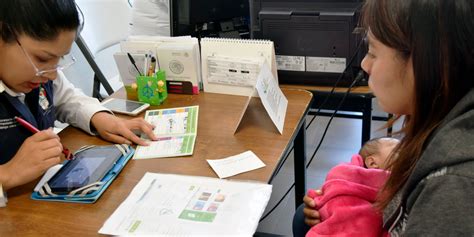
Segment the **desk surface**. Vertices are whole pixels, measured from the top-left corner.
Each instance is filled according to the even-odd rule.
[[[222,158],[251,150],[265,163],[266,167],[260,169],[234,176],[233,179],[252,180],[268,182],[280,162],[291,146],[298,130],[302,125],[313,95],[304,90],[284,89],[283,91],[289,101],[283,135],[279,135],[258,98],[252,100],[237,133],[233,135],[233,130],[238,120],[241,109],[246,101],[246,97],[207,93],[202,93],[198,95],[181,95],[171,94],[166,102],[158,108],[165,108],[196,105],[200,105],[198,132],[195,148],[194,155],[189,157],[142,160],[131,160],[113,183],[95,204],[83,204],[36,201],[29,199],[36,181],[12,190],[8,192],[9,200],[7,208],[0,208],[0,236],[34,236],[55,235],[60,236],[71,235],[76,236],[95,235],[106,220],[127,196],[146,172],[155,172],[217,177],[205,160]],[[61,140],[69,149],[74,150],[86,144],[109,144],[99,138],[90,136],[75,128],[69,127],[60,133]],[[118,93],[113,97],[123,97],[123,93]]]
[[[310,91],[320,91],[329,92],[333,89],[332,88],[331,86],[316,86],[308,85],[288,84],[281,84],[280,86],[281,88],[294,89],[302,89]],[[360,94],[372,94],[372,92],[368,86],[356,86],[351,89],[351,93]],[[346,87],[336,87],[335,92],[346,92],[348,88]]]

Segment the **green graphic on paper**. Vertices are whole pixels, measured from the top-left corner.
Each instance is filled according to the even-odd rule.
[[[213,222],[217,214],[215,213],[204,212],[189,210],[185,210],[180,214],[179,218],[189,220],[203,222]]]
[[[129,233],[132,233],[136,231],[141,223],[141,221],[135,221],[132,225],[129,231]]]

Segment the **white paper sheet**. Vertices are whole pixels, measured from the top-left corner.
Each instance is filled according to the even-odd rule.
[[[272,73],[270,69],[266,63],[264,63],[261,68],[260,73],[257,79],[256,88],[258,93],[265,108],[271,119],[281,134],[283,133],[283,130],[287,107],[288,105],[288,101],[279,87],[277,82],[274,78]]]
[[[214,178],[166,174],[146,173],[127,198],[107,220],[99,231],[100,234],[117,235],[190,236],[251,236],[257,228],[259,219],[263,213],[271,194],[271,185],[260,183],[231,181]]]
[[[265,164],[251,151],[247,151],[237,155],[222,159],[214,160],[206,160],[220,178],[225,178],[249,171],[265,167]]]

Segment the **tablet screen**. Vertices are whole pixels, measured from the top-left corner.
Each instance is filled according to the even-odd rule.
[[[101,180],[107,173],[121,156],[121,152],[114,146],[107,147],[93,148],[76,154],[75,159],[70,161],[54,175],[48,183],[54,193],[59,193],[70,192],[70,191]]]
[[[113,111],[121,111],[132,112],[139,108],[139,107],[143,106],[143,103],[141,103],[133,101],[124,100],[116,99],[112,99],[112,100],[105,103],[104,106],[109,109]]]

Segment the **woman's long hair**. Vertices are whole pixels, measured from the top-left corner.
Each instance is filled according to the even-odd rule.
[[[389,167],[391,175],[381,192],[379,198],[378,207],[385,208],[398,191],[405,185],[423,151],[430,134],[439,126],[443,119],[454,106],[474,86],[474,0],[367,0],[364,6],[362,20],[365,27],[370,30],[377,39],[385,45],[396,50],[401,59],[407,61],[411,57],[413,63],[414,77],[414,109],[411,114],[406,116],[401,132],[404,136],[395,152],[398,156],[392,156],[389,162]]]

